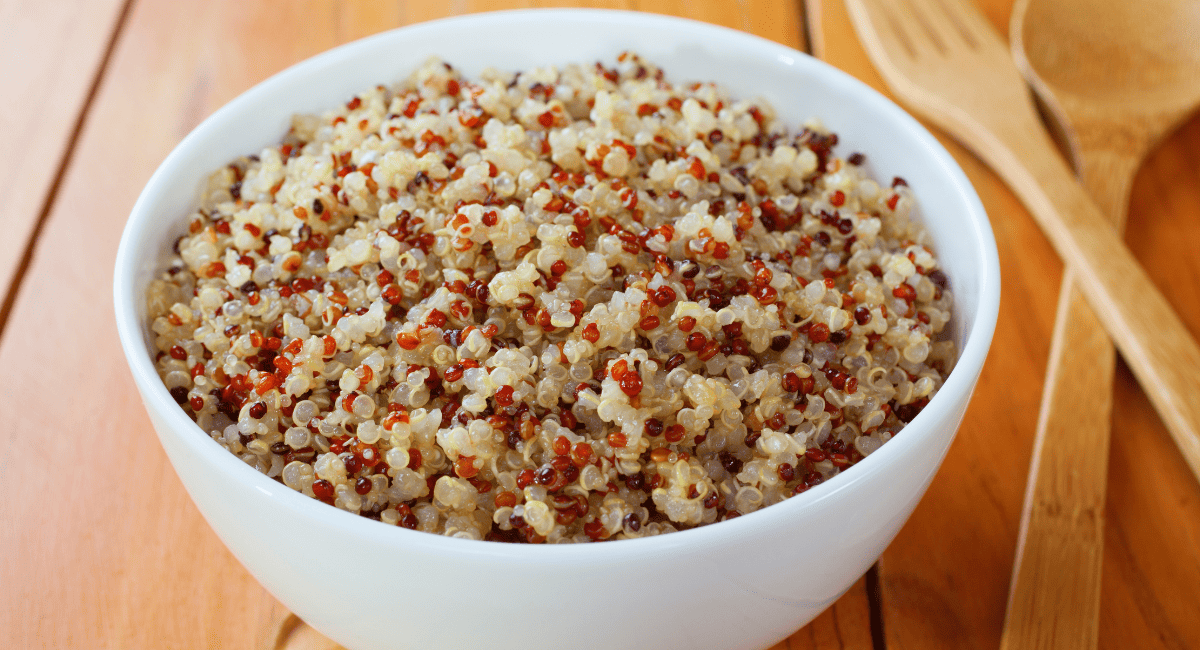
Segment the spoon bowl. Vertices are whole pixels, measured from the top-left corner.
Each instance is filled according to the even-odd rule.
[[[1011,41],[1014,58],[1025,77],[1067,132],[1071,153],[1077,163],[1089,143],[1077,140],[1081,137],[1103,141],[1091,135],[1098,131],[1125,134],[1102,148],[1123,150],[1132,163],[1139,166],[1146,153],[1200,104],[1200,4],[1186,0],[1144,0],[1135,3],[1110,0],[1016,0],[1012,18]]]
[[[1136,3],[1102,3],[1069,0],[1061,2],[1021,2],[1024,14],[1022,22],[1026,52],[1036,73],[1059,93],[1070,93],[1092,102],[1119,105],[1129,104],[1135,113],[1148,97],[1150,103],[1189,107],[1195,95],[1185,82],[1200,64],[1200,51],[1195,48],[1197,36],[1196,26],[1200,19],[1200,5],[1174,0],[1146,0]]]

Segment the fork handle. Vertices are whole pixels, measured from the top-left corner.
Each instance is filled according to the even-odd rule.
[[[1038,122],[1026,128],[1015,128],[994,138],[989,134],[974,147],[1018,194],[1067,265],[1075,270],[1077,283],[1155,407],[1193,473],[1200,480],[1200,349],[1188,330],[1075,178]]]

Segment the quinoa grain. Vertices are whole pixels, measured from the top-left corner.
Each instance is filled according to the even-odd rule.
[[[173,397],[217,443],[266,475],[321,501],[393,525],[464,538],[520,542],[581,542],[655,535],[733,518],[805,491],[843,471],[890,439],[929,402],[954,364],[955,348],[943,335],[954,298],[920,225],[909,218],[915,202],[903,178],[884,188],[866,176],[863,153],[837,158],[835,137],[814,120],[789,133],[765,102],[733,98],[711,83],[672,84],[651,64],[627,52],[610,69],[601,63],[509,73],[491,70],[472,80],[434,59],[395,87],[376,86],[326,114],[297,116],[282,143],[214,172],[167,272],[152,284],[148,298],[160,374]]]

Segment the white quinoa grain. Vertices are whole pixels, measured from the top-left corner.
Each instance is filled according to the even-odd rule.
[[[160,374],[171,393],[216,442],[265,474],[304,494],[391,525],[470,539],[556,543],[656,535],[740,516],[805,491],[875,451],[924,408],[953,366],[955,349],[944,333],[954,300],[922,228],[908,217],[916,204],[905,182],[885,188],[865,175],[863,155],[835,156],[836,137],[814,120],[789,133],[765,102],[733,98],[711,83],[674,84],[649,62],[626,52],[614,65],[544,67],[515,74],[491,70],[473,81],[435,59],[392,88],[377,85],[326,114],[297,116],[283,143],[234,161],[212,175],[168,271],[152,284],[148,298]]]

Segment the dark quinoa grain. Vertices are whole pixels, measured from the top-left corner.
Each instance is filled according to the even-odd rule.
[[[920,413],[953,365],[954,351],[943,335],[954,296],[921,230],[909,217],[914,195],[898,177],[889,189],[867,179],[862,152],[838,158],[837,137],[815,122],[789,134],[767,104],[747,104],[708,84],[672,86],[655,66],[627,52],[614,68],[588,66],[469,79],[436,61],[397,86],[370,88],[326,115],[296,117],[286,141],[217,170],[210,194],[182,226],[167,271],[150,289],[157,368],[175,398],[210,437],[257,470],[328,504],[391,525],[477,539],[537,543],[649,536],[733,518],[798,494],[846,469],[884,443]]]

